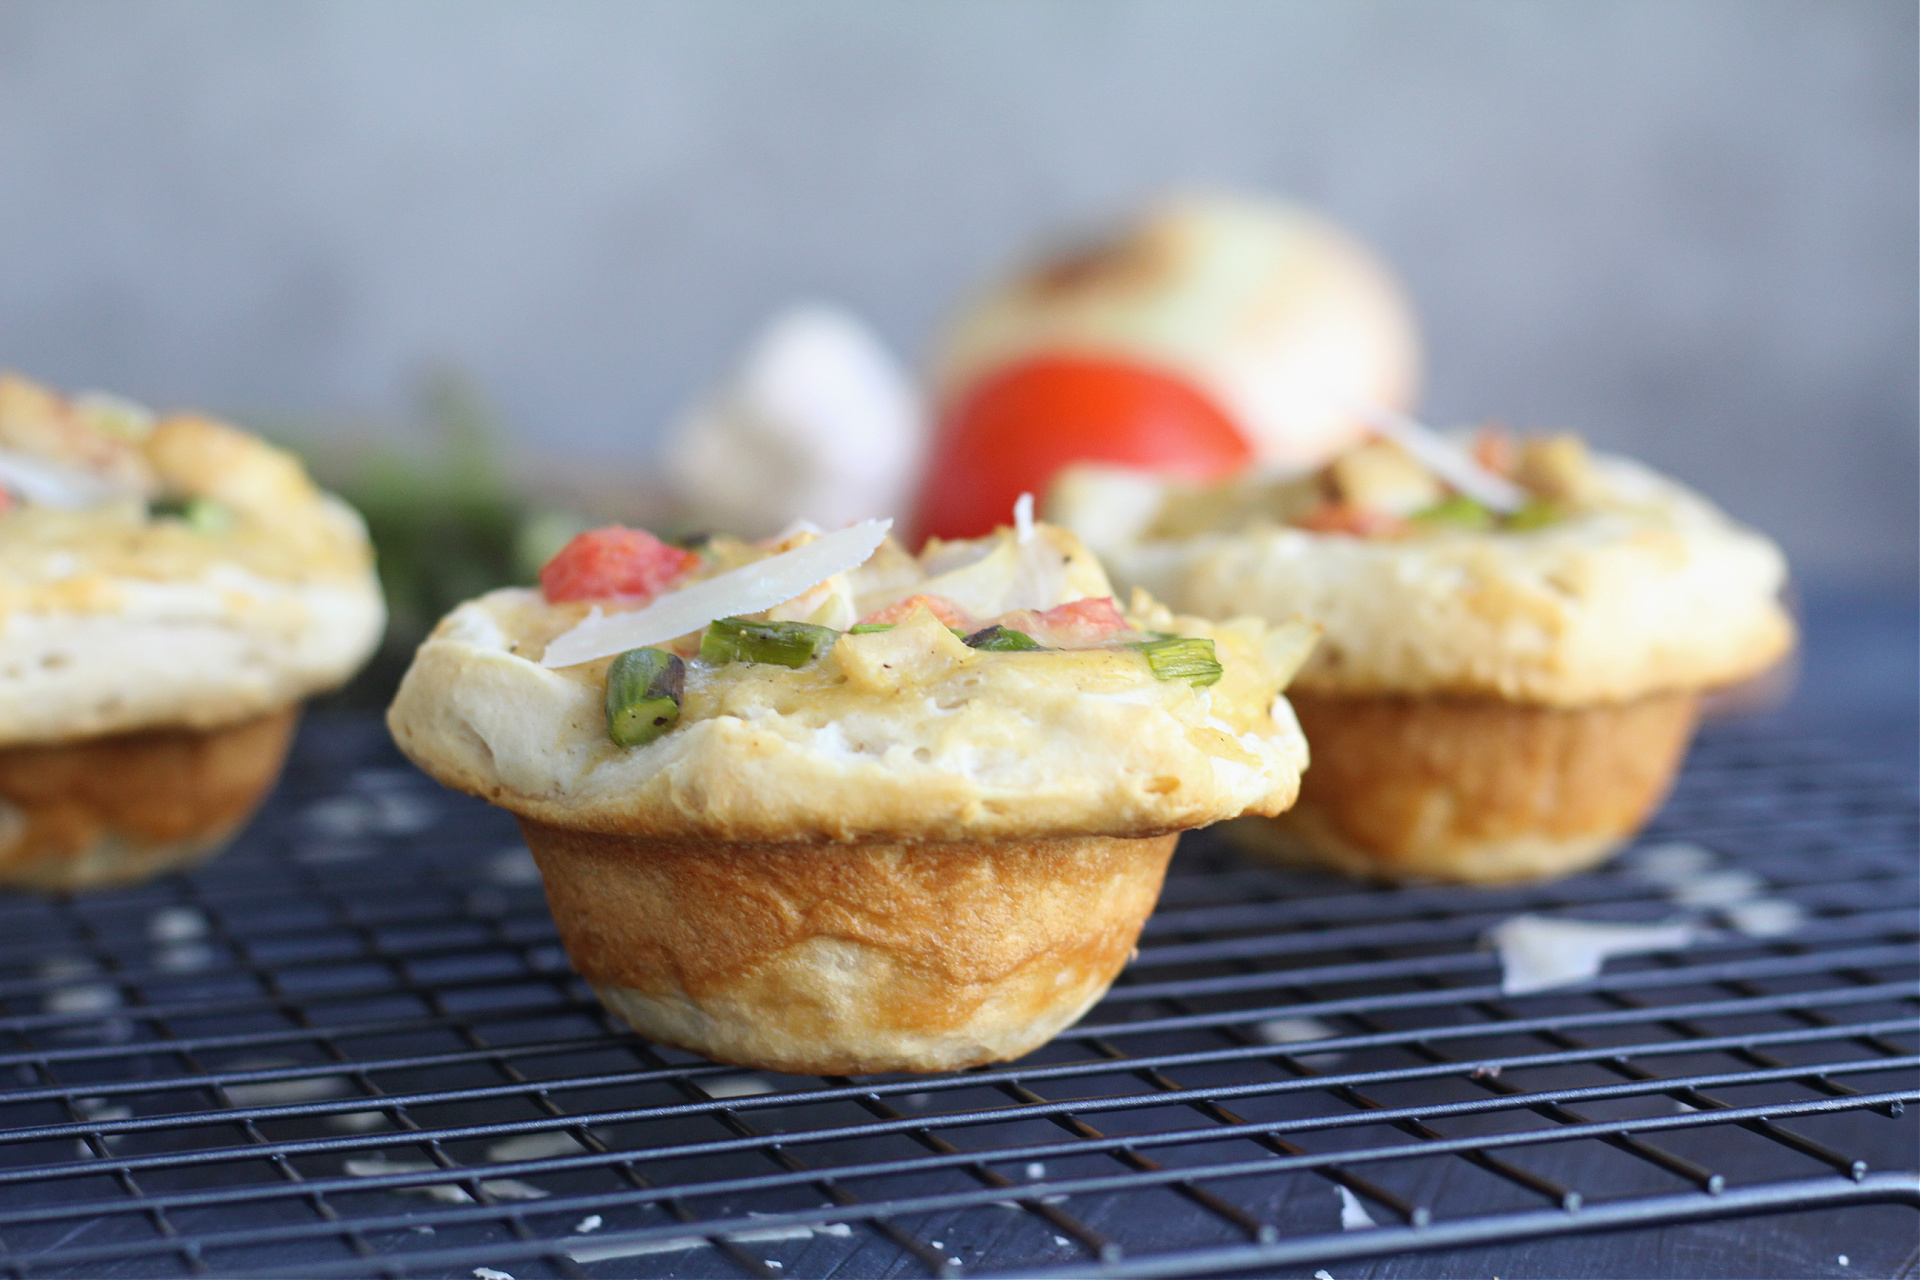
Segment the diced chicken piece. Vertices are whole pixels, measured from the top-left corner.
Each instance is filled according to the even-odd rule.
[[[1398,445],[1378,439],[1347,452],[1328,466],[1327,475],[1337,501],[1373,512],[1403,517],[1432,506],[1445,495],[1439,480]]]
[[[1519,447],[1514,476],[1519,483],[1538,496],[1571,506],[1585,506],[1600,498],[1601,477],[1582,438],[1569,432],[1551,436],[1526,439]]]

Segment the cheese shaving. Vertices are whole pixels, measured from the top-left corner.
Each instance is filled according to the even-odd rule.
[[[1458,492],[1488,508],[1506,515],[1519,511],[1527,502],[1527,494],[1518,486],[1481,466],[1471,455],[1428,426],[1379,405],[1356,405],[1356,413],[1381,436],[1395,443]]]
[[[1018,543],[1025,544],[1031,541],[1034,533],[1034,498],[1030,492],[1023,492],[1016,500],[1013,510]]]
[[[640,610],[603,616],[597,607],[585,620],[549,644],[541,664],[549,669],[571,666],[666,641],[694,632],[720,618],[755,614],[794,599],[831,576],[855,568],[872,555],[892,525],[892,520],[869,520],[823,536],[807,544],[718,575],[666,595]]]
[[[124,495],[127,491],[83,470],[12,451],[0,450],[0,483],[34,505],[63,509],[83,509]]]
[[[1341,1205],[1341,1226],[1343,1231],[1360,1230],[1371,1228],[1377,1225],[1355,1194],[1344,1185],[1336,1184],[1335,1189],[1338,1193]]]
[[[1682,949],[1695,938],[1695,926],[1683,920],[1657,924],[1631,924],[1572,920],[1523,915],[1506,919],[1488,933],[1489,940],[1497,947],[1503,971],[1502,992],[1507,995],[1520,995],[1576,984],[1598,976],[1606,959],[1613,956]]]

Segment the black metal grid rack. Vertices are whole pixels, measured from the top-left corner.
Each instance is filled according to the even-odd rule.
[[[1802,1234],[1836,1274],[1883,1275],[1913,1266],[1916,1129],[1916,810],[1911,777],[1784,738],[1721,732],[1703,741],[1647,844],[1686,839],[1712,853],[1658,854],[1548,887],[1386,889],[1256,867],[1203,836],[1183,846],[1136,963],[1083,1024],[1016,1065],[937,1077],[793,1078],[720,1067],[644,1042],[612,1024],[567,967],[512,823],[405,770],[372,720],[334,719],[308,727],[283,787],[238,847],[200,873],[86,898],[0,897],[0,1270],[15,1276],[230,1274],[254,1276],[905,1276],[930,1274],[1297,1275],[1397,1256],[1451,1274],[1431,1253],[1629,1228],[1818,1210]],[[1694,920],[1699,936],[1684,950],[1613,958],[1598,978],[1534,995],[1503,995],[1499,957],[1478,944],[1492,925],[1520,913],[1610,921]],[[1685,885],[1650,875],[1676,858],[1702,863]],[[1774,1260],[1778,1274],[1809,1274],[1804,1257]]]

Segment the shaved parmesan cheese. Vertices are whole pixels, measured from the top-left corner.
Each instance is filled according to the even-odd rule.
[[[130,492],[84,470],[6,450],[0,450],[0,483],[35,505],[64,509],[81,509],[99,504]]]
[[[1681,949],[1691,944],[1695,936],[1694,926],[1684,920],[1650,925],[1572,920],[1523,915],[1507,919],[1489,932],[1489,940],[1497,947],[1503,970],[1502,993],[1519,995],[1575,984],[1599,975],[1606,959],[1612,956]]]
[[[1368,1229],[1377,1225],[1353,1192],[1343,1185],[1336,1184],[1335,1189],[1338,1193],[1341,1205],[1341,1226],[1343,1231]]]
[[[1803,924],[1804,914],[1796,903],[1783,899],[1756,899],[1730,905],[1723,913],[1731,927],[1748,937],[1762,938],[1780,937],[1795,931]]]
[[[1492,510],[1506,514],[1517,512],[1527,501],[1527,493],[1512,482],[1482,467],[1470,454],[1429,427],[1392,410],[1372,405],[1356,405],[1356,413],[1381,436],[1394,442],[1455,490]]]
[[[604,616],[596,608],[587,619],[549,644],[541,664],[550,669],[571,666],[669,640],[695,631],[720,618],[756,614],[796,598],[833,575],[855,568],[873,554],[891,526],[892,520],[869,520],[826,535],[804,545],[701,581],[663,596],[641,610]]]
[[[1034,522],[1033,518],[1034,502],[1033,495],[1029,492],[1024,492],[1015,500],[1014,513],[1017,540],[1021,545],[1031,541],[1034,531]]]

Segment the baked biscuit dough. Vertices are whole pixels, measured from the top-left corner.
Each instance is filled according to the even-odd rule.
[[[1794,626],[1778,598],[1787,572],[1779,549],[1682,486],[1623,458],[1593,457],[1582,501],[1543,527],[1526,530],[1419,529],[1401,536],[1359,537],[1278,524],[1226,489],[1213,498],[1218,527],[1205,527],[1206,498],[1139,476],[1087,468],[1064,477],[1049,500],[1049,516],[1085,532],[1116,578],[1202,616],[1306,617],[1322,627],[1322,639],[1293,685],[1316,762],[1297,805],[1274,825],[1239,824],[1251,845],[1360,874],[1495,882],[1563,874],[1600,861],[1637,830],[1664,797],[1691,737],[1699,692],[1750,678],[1781,660],[1793,646]]]
[[[233,832],[276,777],[300,699],[346,680],[370,654],[385,617],[365,532],[355,512],[314,487],[295,458],[231,427],[190,414],[153,421],[135,406],[102,398],[67,400],[16,377],[0,375],[0,481],[10,494],[0,518],[0,881],[56,887],[131,879],[210,854]],[[83,775],[103,766],[133,779],[113,797]],[[70,780],[63,795],[47,790],[52,776]],[[19,795],[9,780],[30,774],[34,781]]]
[[[1295,799],[1307,750],[1281,689],[1312,640],[1307,629],[1179,618],[1140,595],[1125,616],[1133,630],[1211,638],[1223,675],[1210,687],[1155,676],[1141,653],[1115,646],[999,653],[970,647],[921,605],[886,632],[846,634],[800,668],[748,662],[688,662],[679,723],[647,746],[619,747],[610,740],[603,706],[609,659],[550,670],[539,663],[547,644],[586,611],[509,589],[461,605],[423,643],[388,715],[401,750],[444,784],[485,797],[518,815],[573,963],[617,1014],[651,1038],[742,1065],[821,1073],[952,1069],[1025,1054],[1079,1017],[1115,978],[1153,905],[1178,831],[1246,813],[1277,814]],[[1011,545],[1006,531],[977,545],[948,544],[915,561],[890,543],[850,579],[858,615],[925,593],[985,614],[999,593],[980,584]],[[1066,570],[1035,608],[1108,595],[1106,576],[1078,543],[1044,528]]]

